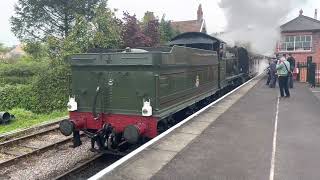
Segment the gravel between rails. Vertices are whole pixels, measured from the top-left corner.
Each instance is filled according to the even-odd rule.
[[[54,148],[54,146],[63,144],[67,142],[70,137],[66,137],[61,134],[57,129],[53,129],[55,130],[51,130],[46,133],[39,135],[34,136],[30,136],[26,138],[20,139],[21,138],[15,139],[14,139],[8,142],[0,143],[0,168],[7,167],[5,166],[10,166],[11,164],[18,163],[22,158],[26,158],[26,156],[33,155],[36,153],[42,152],[47,150],[50,148]]]
[[[120,159],[122,156],[106,154],[101,154],[103,155],[99,155],[94,159],[89,162],[84,162],[84,164],[81,164],[80,167],[75,167],[75,169],[72,169],[71,172],[68,172],[59,177],[55,178],[57,180],[78,180],[87,179],[91,177],[108,166]]]
[[[90,152],[90,140],[86,138],[85,140],[83,137],[83,145],[79,147],[75,148],[70,147],[72,143],[67,144],[56,148],[56,149],[46,152],[38,156],[33,156],[29,158],[21,160],[19,163],[2,169],[0,169],[0,179],[11,179],[15,180],[30,179],[37,179],[41,180],[54,178],[74,167],[79,163],[87,160],[93,157],[96,153]]]

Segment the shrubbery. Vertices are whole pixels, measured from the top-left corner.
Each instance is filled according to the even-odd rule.
[[[38,62],[20,63],[13,65],[2,65],[1,68],[6,70],[1,71],[0,78],[1,78],[0,98],[0,110],[2,111],[14,108],[22,108],[37,113],[49,113],[55,110],[63,110],[66,108],[66,104],[69,93],[69,83],[70,71],[68,66],[64,64],[54,65],[47,65],[50,63],[45,64]]]
[[[46,71],[40,74],[32,85],[32,92],[34,97],[34,101],[35,105],[33,109],[31,109],[33,112],[46,113],[52,112],[54,110],[62,110],[66,109],[66,104],[68,99],[70,83],[70,74],[69,66],[65,65],[57,65],[50,68]]]
[[[15,86],[11,85],[7,85],[0,89],[0,110],[2,111],[11,109],[17,107],[31,110],[33,107],[34,97],[32,91],[32,87],[29,85],[17,85]]]
[[[32,82],[34,77],[42,72],[43,70],[47,68],[48,63],[42,62],[30,61],[20,60],[19,62],[12,64],[0,64],[0,85],[4,86],[7,85],[28,84]]]

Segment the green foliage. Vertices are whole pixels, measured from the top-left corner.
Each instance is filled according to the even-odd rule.
[[[122,27],[122,23],[120,19],[116,18],[115,13],[108,8],[107,8],[105,4],[101,4],[96,10],[96,15],[93,19],[91,24],[93,28],[92,32],[91,33],[93,38],[90,43],[90,47],[111,48],[120,48],[122,43],[121,31]]]
[[[34,99],[32,91],[32,86],[28,85],[18,85],[14,86],[10,85],[7,85],[0,89],[0,110],[2,111],[11,109],[17,107],[19,108],[32,109],[34,105],[34,103],[33,105]]]
[[[32,85],[32,89],[34,105],[31,110],[34,112],[43,113],[47,113],[51,112],[55,110],[61,110],[66,108],[66,104],[68,100],[68,96],[70,91],[69,86],[70,88],[70,70],[69,66],[65,65],[58,65],[51,67],[46,71],[40,74]]]
[[[48,56],[47,53],[47,49],[44,43],[42,43],[38,41],[27,41],[24,46],[23,49],[24,51],[33,57],[33,60],[41,61],[42,58]]]
[[[94,9],[101,3],[106,3],[106,0],[40,0],[19,0],[15,7],[15,15],[11,17],[12,30],[17,37],[21,40],[44,40],[48,36],[53,36],[56,38],[61,38],[63,39],[68,36],[69,33],[73,28],[77,16],[82,16],[90,19],[95,16]]]
[[[10,48],[5,46],[4,44],[0,42],[0,53],[6,53],[10,51]]]
[[[84,17],[78,17],[75,26],[71,32],[70,33],[68,37],[59,43],[59,39],[54,39],[56,40],[51,39],[54,43],[58,42],[57,46],[56,46],[52,44],[51,47],[54,47],[59,48],[52,52],[58,52],[53,54],[58,55],[59,55],[59,59],[63,60],[63,59],[71,54],[79,53],[84,52],[88,49],[90,41],[91,36],[90,38],[89,29],[90,27]]]
[[[171,22],[166,20],[165,21],[165,16],[164,14],[160,22],[160,43],[164,45],[165,44],[168,42],[177,35],[180,33],[176,31],[171,27]]]
[[[66,108],[66,103],[68,99],[69,91],[69,87],[70,71],[68,66],[64,65],[58,65],[56,66],[46,66],[42,67],[38,66],[38,68],[34,67],[36,69],[29,69],[27,68],[22,70],[18,68],[14,70],[5,72],[6,73],[15,76],[7,76],[4,80],[11,81],[0,89],[0,111],[16,108],[22,108],[33,112],[40,113],[47,113],[51,112],[55,110],[61,110]],[[23,78],[18,78],[21,73],[26,76],[20,76]],[[27,79],[27,77],[32,77],[32,79]],[[17,85],[21,83],[25,85]],[[41,73],[36,71],[41,70]],[[38,76],[31,76],[35,74]],[[7,85],[9,84],[16,84],[14,85]],[[7,83],[4,81],[3,79],[3,83]],[[20,82],[24,80],[26,82]]]
[[[4,85],[7,84],[11,85],[20,84],[30,84],[35,76],[39,74],[45,69],[47,65],[45,63],[41,63],[33,61],[26,57],[25,57],[21,59],[16,63],[12,64],[0,64],[0,85]]]
[[[156,19],[156,18],[154,14],[154,12],[147,11],[147,13],[146,11],[142,20],[142,25],[145,26],[151,21],[157,20]]]
[[[0,134],[14,130],[21,129],[29,128],[29,127],[43,123],[43,122],[54,121],[55,119],[63,117],[67,115],[67,111],[53,111],[52,113],[48,114],[36,114],[30,111],[28,111],[24,109],[19,108],[15,108],[7,112],[15,115],[15,119],[10,122],[9,124],[5,125],[0,125]]]

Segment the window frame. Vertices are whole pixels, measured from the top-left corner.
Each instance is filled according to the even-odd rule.
[[[278,47],[279,48],[279,52],[311,52],[313,47],[313,39],[312,35],[306,34],[302,35],[286,35],[282,36],[280,43]],[[309,49],[305,49],[304,45],[305,43],[309,43],[310,45],[311,46],[307,48]],[[310,41],[306,41],[308,36],[309,38],[310,36]],[[296,44],[300,44],[298,49],[295,47],[297,47]],[[288,45],[290,46],[290,50],[288,50]],[[296,40],[300,39],[299,40],[299,41]]]

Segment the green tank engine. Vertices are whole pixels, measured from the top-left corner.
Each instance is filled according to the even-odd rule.
[[[231,86],[239,85],[249,77],[249,56],[243,57],[241,62],[235,53],[226,52],[225,43],[217,38],[201,33],[184,33],[174,38],[167,47],[157,48],[131,49],[115,52],[106,52],[79,54],[73,55],[70,60],[72,75],[72,92],[68,104],[68,109],[70,113],[70,119],[60,122],[60,131],[67,136],[73,134],[75,147],[81,145],[79,132],[83,132],[92,139],[92,149],[118,151],[122,146],[136,144],[144,140],[153,138],[168,127],[172,115]]]

